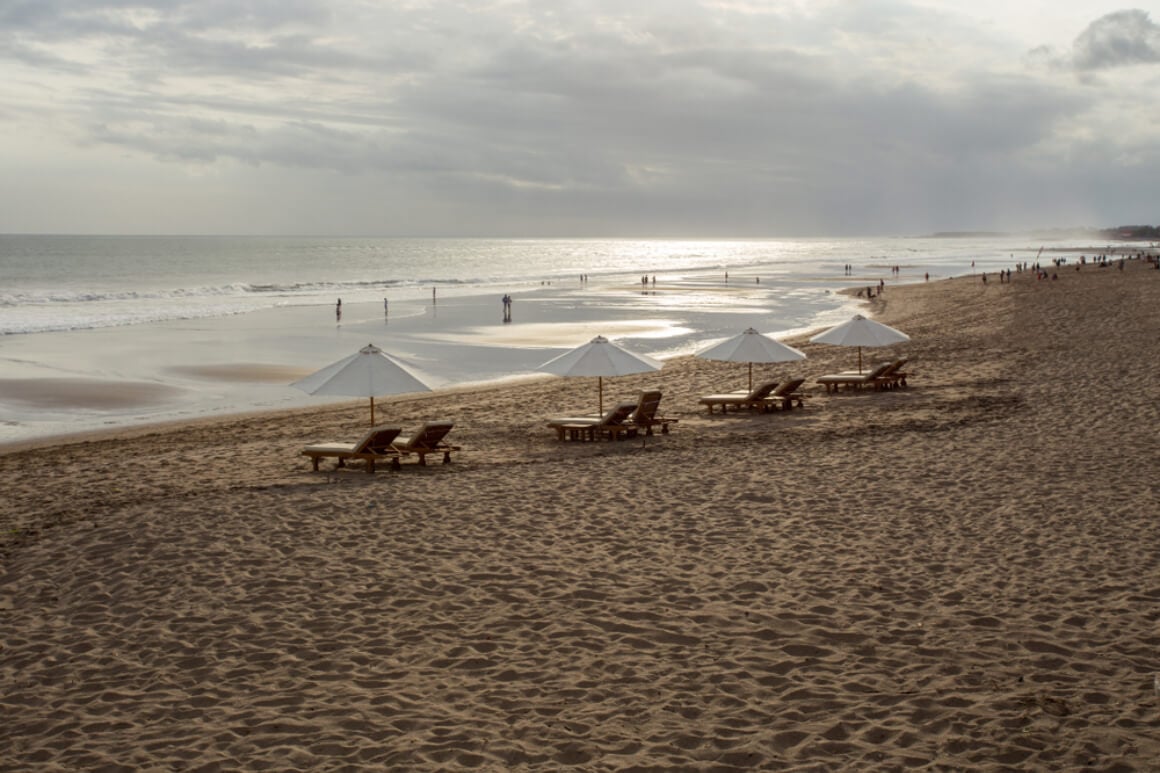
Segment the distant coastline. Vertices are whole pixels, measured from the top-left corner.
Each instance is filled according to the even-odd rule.
[[[924,238],[954,239],[977,238],[1032,237],[1050,240],[1096,238],[1103,240],[1120,241],[1153,241],[1160,240],[1160,226],[1142,225],[1124,225],[1106,228],[1062,228],[1022,232],[982,231],[949,231],[935,232]]]

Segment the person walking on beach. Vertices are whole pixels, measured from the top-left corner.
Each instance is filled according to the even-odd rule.
[[[338,298],[336,305],[336,321],[339,322],[341,321],[342,311],[342,303],[341,298]]]
[[[509,294],[505,294],[502,299],[503,309],[503,322],[507,323],[511,322],[512,302],[511,296]]]

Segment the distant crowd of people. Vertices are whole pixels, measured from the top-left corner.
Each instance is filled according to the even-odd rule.
[[[1141,260],[1160,271],[1160,254],[1142,250],[1128,254],[1122,254],[1117,257],[1106,254],[1094,255],[1090,259],[1082,253],[1074,264],[1075,271],[1080,271],[1084,266],[1092,265],[1100,268],[1115,267],[1123,271],[1126,260]],[[1014,262],[1014,268],[1000,269],[997,273],[1000,284],[1010,284],[1014,273],[1034,272],[1037,280],[1058,280],[1059,270],[1069,262],[1063,256],[1050,259],[1051,270],[1041,265],[1038,259],[1033,262]],[[873,299],[882,295],[885,290],[885,280],[880,278],[877,286],[870,285],[857,291],[857,297]],[[512,321],[512,298],[509,293],[502,296],[503,322]],[[657,275],[641,275],[640,280],[642,288],[656,287]],[[342,299],[338,298],[335,306],[336,322],[342,323]],[[890,267],[892,277],[901,277],[901,266],[896,264]],[[854,273],[854,266],[848,263],[843,266],[844,274],[851,277]],[[986,271],[980,274],[980,282],[985,285],[991,280]],[[384,316],[389,313],[389,300],[383,297]],[[581,284],[589,282],[589,274],[579,274]],[[930,272],[924,272],[924,281],[930,281]],[[436,298],[436,291],[432,287],[432,303]],[[730,280],[727,270],[724,274],[725,281]],[[975,268],[975,261],[971,260],[972,274]],[[549,281],[542,281],[541,285],[551,285]],[[760,284],[760,277],[755,277],[755,282]]]

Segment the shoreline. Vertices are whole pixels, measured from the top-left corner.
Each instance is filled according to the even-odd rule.
[[[869,363],[909,356],[907,389],[825,392],[813,379],[852,366],[855,351],[794,340],[808,360],[753,368],[757,378],[807,377],[805,408],[767,414],[707,414],[697,397],[744,385],[746,366],[679,356],[658,372],[604,380],[605,402],[660,387],[663,413],[680,420],[669,434],[615,443],[558,442],[546,419],[595,408],[595,380],[543,377],[526,383],[382,399],[379,415],[409,431],[428,419],[453,419],[454,461],[366,473],[354,466],[313,472],[299,450],[309,442],[353,439],[367,427],[365,401],[221,418],[0,454],[7,491],[0,503],[0,614],[7,631],[0,654],[1,770],[217,767],[235,770],[367,767],[386,769],[849,769],[1149,769],[1160,756],[1160,699],[1152,684],[1160,668],[1160,531],[1150,473],[1160,415],[1154,364],[1160,354],[1160,272],[1131,261],[1124,269],[1061,270],[1055,282],[1017,273],[1009,285],[967,277],[894,288],[872,303],[872,316],[911,335],[909,344],[862,352]]]
[[[767,302],[767,287],[702,287],[674,282],[645,292],[624,285],[545,287],[517,294],[514,323],[503,323],[497,298],[466,293],[431,303],[393,307],[388,316],[374,303],[347,303],[340,325],[325,308],[296,306],[213,319],[46,334],[5,341],[6,378],[0,380],[0,447],[75,433],[79,428],[103,431],[104,425],[143,426],[201,415],[216,416],[317,405],[320,399],[287,387],[290,383],[372,341],[417,370],[434,390],[461,384],[500,383],[527,378],[546,360],[600,333],[624,342],[629,348],[663,358],[690,351],[704,339],[724,337],[742,322],[775,326],[780,319],[809,319],[837,304],[838,294],[811,290],[805,300]],[[737,307],[723,310],[717,302],[724,293]]]
[[[892,268],[888,288],[921,281],[926,270],[935,277],[964,276],[975,258],[962,251],[935,249],[931,255],[904,253],[886,260],[858,240],[835,244],[834,251],[818,250],[815,264],[796,260],[792,249],[733,268],[733,278],[702,268],[660,275],[660,287],[635,285],[624,272],[603,275],[591,284],[563,278],[508,290],[517,298],[514,324],[501,323],[498,302],[502,281],[451,288],[433,305],[418,285],[393,301],[388,315],[376,299],[347,297],[341,325],[334,325],[333,306],[293,303],[228,315],[0,337],[0,352],[6,378],[0,381],[0,445],[115,426],[140,426],[203,415],[218,416],[315,404],[315,399],[285,388],[296,376],[316,370],[344,350],[353,351],[371,341],[428,375],[431,386],[501,381],[511,374],[527,374],[544,361],[596,333],[621,339],[631,348],[662,359],[691,352],[702,345],[750,327],[789,338],[807,328],[831,325],[839,288],[875,285]],[[995,271],[1023,247],[982,243],[981,265]],[[1082,252],[1096,254],[1108,251],[1071,243],[1047,248],[1045,256]],[[858,265],[842,276],[844,250],[861,254]]]
[[[194,417],[161,419],[106,428],[98,428],[11,440],[0,440],[0,455],[75,443],[138,437],[144,434],[191,425],[196,426],[254,419],[269,415],[306,415],[324,408],[335,409],[363,404],[360,398],[321,398],[310,404],[293,407],[243,409]],[[192,366],[174,366],[169,370],[179,370],[194,377],[204,373],[211,374],[211,379],[230,381],[272,380],[268,374],[278,373],[278,384],[304,377],[312,371],[306,368],[290,369],[285,366],[254,364]],[[522,372],[479,381],[440,386],[431,391],[430,395],[499,390],[530,382],[550,380],[557,377],[542,373]],[[796,329],[777,336],[781,340],[801,345],[811,335],[824,329],[824,325]],[[857,296],[857,288],[837,288],[833,293],[858,302],[862,313],[872,316],[871,304]],[[96,399],[101,400],[123,388],[121,384],[110,382],[90,385],[96,392]],[[389,405],[393,401],[419,396],[415,395],[388,395],[375,398],[378,405]],[[661,360],[689,358],[692,354],[677,354]]]
[[[133,437],[186,425],[200,425],[251,419],[269,415],[302,415],[326,408],[333,409],[361,405],[360,398],[313,398],[292,407],[244,407],[196,416],[152,419],[103,428],[99,427],[13,439],[0,439],[0,455],[72,443]],[[312,372],[312,368],[256,363],[232,363],[203,365],[177,365],[167,368],[194,378],[204,378],[209,381],[242,382],[268,381],[281,387]],[[92,400],[118,402],[133,398],[134,394],[147,395],[166,391],[166,387],[147,383],[99,382],[82,379],[62,380],[69,394],[73,382],[84,384]],[[430,395],[501,389],[528,382],[554,378],[545,374],[523,371],[477,381],[470,381],[433,387]],[[856,303],[860,313],[873,317],[877,316],[873,303],[859,295],[860,285],[832,289],[833,295],[846,297],[850,303]],[[812,334],[827,326],[820,324],[776,333],[778,339],[800,348]],[[553,351],[545,345],[553,341],[562,346],[558,333],[545,333],[536,339],[546,346],[527,345],[531,349]],[[686,283],[679,286],[662,286],[662,292],[697,292],[703,285]],[[977,274],[965,274],[938,279],[933,282],[977,281]],[[890,286],[892,295],[900,288],[930,285],[915,279]],[[376,398],[380,405],[388,405],[395,400],[412,398],[419,395],[385,396]],[[645,329],[639,321],[628,321],[624,329],[617,328],[617,332]],[[50,389],[43,398],[54,402],[63,398]],[[632,296],[638,293],[635,287],[626,285],[619,290]],[[734,292],[752,289],[737,285],[718,289]],[[1085,252],[1084,248],[1055,248],[1055,252]],[[666,360],[692,357],[687,352],[660,358]],[[19,384],[22,379],[6,379],[0,381]],[[465,298],[476,299],[483,297],[465,293]],[[1074,271],[1076,264],[1070,264],[1067,269]],[[421,316],[420,311],[407,316]],[[1088,268],[1099,269],[1093,263]]]

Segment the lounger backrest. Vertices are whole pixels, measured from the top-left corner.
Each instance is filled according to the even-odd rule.
[[[426,422],[411,438],[395,445],[408,449],[434,449],[452,429],[454,425],[451,421]]]
[[[803,378],[789,380],[781,383],[771,394],[771,396],[778,397],[782,397],[796,392],[806,380]]]
[[[874,370],[869,372],[866,376],[867,379],[873,379],[881,376],[891,367],[892,363],[888,362],[879,364]]]
[[[906,364],[908,360],[907,358],[902,358],[895,360],[880,376],[890,376],[901,369]]]
[[[360,440],[355,449],[359,453],[376,453],[380,454],[390,450],[392,442],[396,439],[401,432],[401,428],[380,426],[372,429]]]
[[[773,381],[761,384],[751,391],[749,395],[744,399],[756,401],[763,400],[771,394],[777,386],[779,382]]]
[[[637,403],[631,416],[632,420],[637,423],[646,423],[654,420],[657,414],[662,397],[662,392],[658,390],[647,390],[641,392]]]
[[[601,425],[619,425],[624,423],[632,413],[636,410],[637,402],[621,402],[605,413],[600,422]]]

